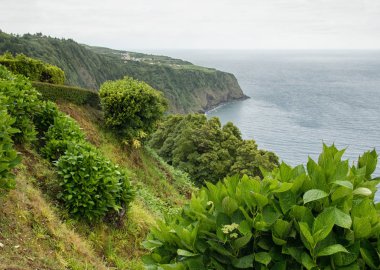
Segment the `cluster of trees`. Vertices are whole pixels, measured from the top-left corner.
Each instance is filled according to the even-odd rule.
[[[152,252],[143,259],[149,269],[270,269],[274,270],[297,269],[379,269],[380,261],[380,226],[379,203],[374,204],[374,196],[379,179],[371,178],[377,163],[377,155],[375,151],[365,153],[354,166],[350,167],[348,160],[341,160],[344,151],[339,151],[333,146],[325,146],[317,163],[309,158],[306,171],[303,164],[293,168],[284,163],[271,172],[267,172],[261,181],[247,176],[239,177],[229,177],[216,184],[207,183],[207,187],[203,187],[184,208],[180,215],[168,217],[152,229],[147,241],[143,245]]]
[[[63,70],[57,67],[43,62],[39,60],[28,57],[23,54],[18,54],[15,56],[8,52],[0,56],[0,64],[5,66],[12,72],[17,74],[21,74],[29,78],[30,80],[55,84],[64,84],[65,76]]]
[[[170,164],[188,173],[193,180],[200,184],[205,181],[209,181],[214,183],[222,179],[228,175],[241,175],[246,174],[253,177],[257,176],[262,177],[261,168],[270,171],[278,165],[278,158],[274,153],[258,149],[257,144],[252,140],[243,140],[239,129],[230,122],[222,127],[219,119],[215,117],[208,119],[205,115],[197,114],[191,114],[187,115],[169,115],[160,125],[158,129],[151,137],[149,144],[160,156]]]

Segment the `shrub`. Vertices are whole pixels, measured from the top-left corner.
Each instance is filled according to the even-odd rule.
[[[39,93],[34,89],[29,81],[24,77],[20,75],[14,75],[4,67],[0,65],[0,95],[7,96],[7,110],[9,115],[16,119],[12,127],[14,127],[21,131],[13,135],[14,141],[18,143],[24,141],[32,141],[35,139],[36,133],[33,122],[33,118],[36,112],[39,109],[41,102],[39,98]]]
[[[33,86],[42,94],[42,98],[46,100],[50,100],[55,102],[60,100],[67,101],[80,105],[89,105],[95,108],[100,108],[100,98],[97,92],[82,88],[70,86],[38,82],[32,82]]]
[[[78,218],[84,218],[88,220],[97,220],[103,217],[110,211],[119,211],[122,209],[127,208],[132,198],[133,193],[129,182],[124,174],[114,165],[92,147],[88,145],[77,145],[69,147],[67,152],[57,161],[58,172],[62,180],[62,192],[58,195],[64,202],[70,214]]]
[[[302,165],[292,168],[284,163],[270,173],[265,173],[262,181],[246,177],[228,177],[223,181],[215,184],[208,183],[184,208],[181,214],[161,222],[151,232],[144,246],[152,251],[144,260],[149,269],[309,269],[378,269],[380,262],[380,221],[379,204],[375,204],[373,200],[379,179],[372,179],[371,175],[375,170],[377,162],[377,155],[375,151],[365,153],[359,160],[356,166],[349,167],[348,160],[342,161],[344,151],[339,151],[333,146],[329,147],[325,146],[317,163],[309,158],[306,171]]]
[[[107,126],[111,128],[120,136],[127,139],[140,139],[152,131],[158,121],[162,116],[167,107],[167,103],[161,92],[154,89],[147,84],[128,77],[123,78],[125,79],[114,81],[108,81],[102,84],[100,91],[101,104],[105,115],[105,122]]]
[[[35,127],[38,132],[39,136],[39,139],[44,139],[45,134],[49,129],[50,127],[54,125],[54,119],[60,115],[62,113],[60,113],[56,104],[52,102],[48,101],[42,101],[41,105],[34,118],[34,123]]]
[[[33,58],[28,57],[23,54],[19,54],[13,57],[11,53],[7,53],[0,56],[0,63],[8,68],[12,72],[16,74],[20,74],[25,76],[34,81],[38,81],[51,83],[58,84],[63,84],[65,80],[65,76],[63,70],[57,67]]]
[[[61,155],[63,155],[70,145],[79,143],[84,142],[85,138],[84,134],[78,124],[70,117],[60,112],[59,115],[54,117],[54,125],[50,126],[48,130],[45,134],[45,138],[46,142],[45,146],[41,150],[42,154],[49,160],[58,160]]]
[[[7,113],[4,105],[2,104],[3,100],[0,99],[0,190],[3,189],[7,190],[13,188],[15,183],[14,180],[14,176],[12,170],[16,165],[20,163],[21,158],[13,148],[12,136],[19,131],[11,126],[15,123],[15,119],[11,118]]]

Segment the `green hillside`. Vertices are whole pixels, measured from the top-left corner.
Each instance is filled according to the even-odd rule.
[[[169,101],[171,112],[183,113],[194,112],[202,112],[228,101],[246,98],[241,89],[234,75],[216,70],[197,66],[185,61],[164,56],[158,56],[82,45],[70,39],[61,39],[44,36],[40,34],[33,35],[29,34],[18,36],[0,32],[0,54],[8,51],[14,54],[23,53],[28,56],[36,58],[57,66],[64,70],[67,84],[97,90],[103,81],[119,79],[127,75],[146,82],[156,89],[161,90]]]
[[[194,270],[230,270],[247,269],[278,270],[295,269],[306,270],[380,269],[380,205],[374,198],[380,179],[372,177],[379,158],[375,150],[364,152],[354,164],[342,158],[345,151],[324,144],[318,160],[308,159],[307,164],[293,167],[283,162],[279,163],[276,154],[260,149],[254,140],[243,140],[239,129],[230,122],[222,126],[218,118],[198,114],[178,115],[165,115],[166,101],[162,94],[144,82],[129,77],[101,84],[99,95],[81,88],[43,82],[32,82],[22,74],[38,74],[34,60],[23,57],[12,62],[13,73],[0,64],[0,269],[51,269]],[[156,60],[161,62],[170,61],[164,57]],[[45,81],[45,76],[38,76],[39,80]]]

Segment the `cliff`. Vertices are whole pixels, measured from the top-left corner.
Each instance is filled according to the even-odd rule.
[[[234,75],[213,69],[194,65],[189,62],[164,56],[151,55],[91,46],[80,44],[70,39],[61,39],[44,36],[42,34],[17,36],[0,32],[0,54],[8,51],[14,54],[23,53],[28,56],[36,58],[57,66],[63,69],[66,75],[66,84],[96,89],[105,81],[119,79],[126,75],[145,81],[155,88],[163,92],[170,102],[170,112],[178,113],[203,112],[226,102],[246,98],[239,85]]]

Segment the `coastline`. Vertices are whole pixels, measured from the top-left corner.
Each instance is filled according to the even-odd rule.
[[[243,96],[239,98],[235,98],[228,101],[225,101],[220,103],[215,106],[210,106],[210,108],[206,108],[206,110],[202,111],[199,112],[202,113],[207,116],[209,113],[221,108],[222,107],[228,104],[234,103],[235,102],[242,101],[252,98],[244,94],[243,95]]]

